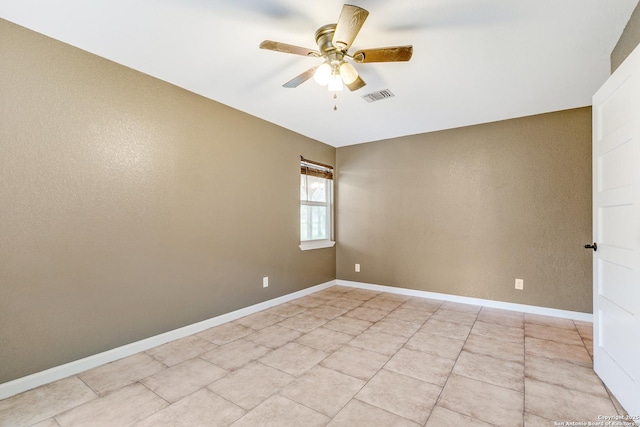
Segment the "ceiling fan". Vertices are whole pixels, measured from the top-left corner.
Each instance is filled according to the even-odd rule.
[[[324,59],[324,63],[311,68],[284,84],[283,87],[290,88],[295,88],[309,79],[313,76],[317,83],[327,86],[329,91],[341,91],[344,83],[352,92],[367,85],[347,58],[357,63],[410,61],[414,49],[411,45],[358,50],[350,55],[348,51],[369,14],[368,10],[352,5],[344,4],[337,24],[328,24],[321,27],[315,32],[315,39],[319,50],[310,49],[269,40],[265,40],[260,44],[260,48],[281,52]]]

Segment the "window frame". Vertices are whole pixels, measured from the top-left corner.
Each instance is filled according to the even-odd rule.
[[[302,188],[302,177],[315,176],[325,181],[326,202],[303,200],[300,198],[299,212],[299,225],[298,229],[300,240],[300,249],[304,251],[307,250],[327,248],[335,246],[334,235],[334,196],[333,167],[320,163],[304,159],[301,155],[301,177],[298,190],[300,197]],[[321,206],[327,208],[327,217],[325,226],[327,230],[327,238],[302,240],[302,222],[301,218],[303,206]],[[312,170],[317,173],[308,174],[309,170]]]

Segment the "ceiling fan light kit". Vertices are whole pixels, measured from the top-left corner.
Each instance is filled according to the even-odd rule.
[[[327,86],[327,89],[332,92],[342,91],[343,89],[343,82],[341,76],[338,75],[340,74],[332,74],[329,79]]]
[[[315,39],[318,46],[318,51],[288,44],[266,40],[260,44],[260,48],[274,51],[324,59],[323,63],[304,72],[284,84],[284,88],[295,88],[312,77],[319,84],[334,92],[343,90],[345,84],[351,92],[357,90],[366,85],[356,69],[347,59],[358,63],[379,62],[391,62],[408,61],[412,58],[413,49],[412,45],[358,50],[351,56],[348,51],[369,14],[365,9],[356,6],[344,4],[337,24],[328,24],[321,27],[315,32]]]
[[[332,72],[331,66],[325,62],[319,66],[316,70],[314,74],[314,79],[319,85],[323,86],[327,85],[331,76]]]
[[[356,69],[348,62],[345,61],[340,64],[339,71],[345,84],[349,85],[356,81],[359,76]]]

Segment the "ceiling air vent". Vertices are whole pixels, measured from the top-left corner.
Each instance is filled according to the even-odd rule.
[[[395,96],[389,89],[385,89],[380,91],[370,93],[361,97],[370,103],[376,101],[378,101],[383,99],[390,98]]]

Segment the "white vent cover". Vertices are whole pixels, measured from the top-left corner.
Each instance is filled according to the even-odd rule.
[[[376,101],[378,101],[383,99],[390,98],[395,96],[389,89],[385,89],[380,91],[370,93],[361,97],[370,103]]]

